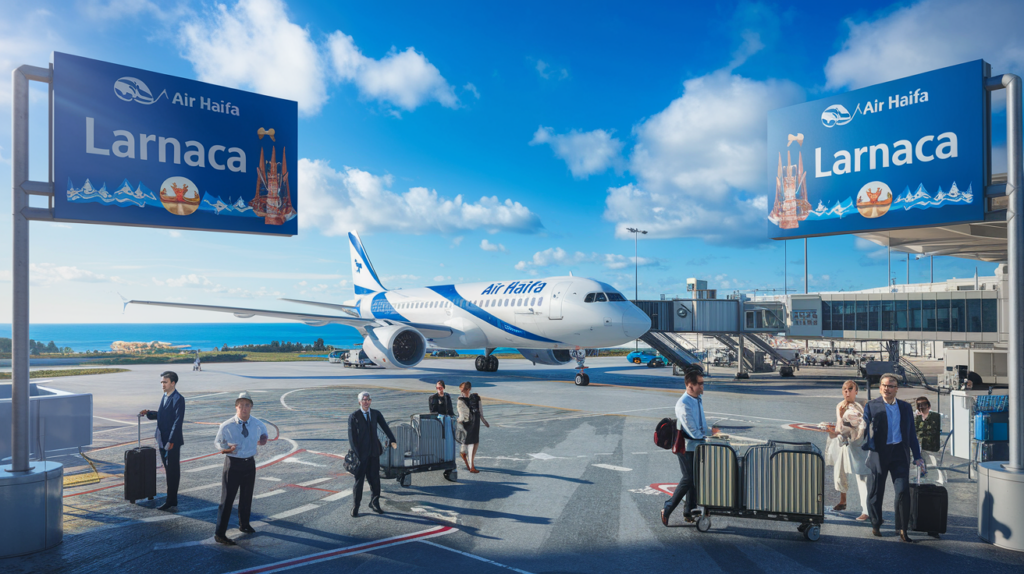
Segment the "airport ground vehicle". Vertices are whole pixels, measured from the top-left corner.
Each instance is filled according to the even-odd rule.
[[[649,367],[662,367],[667,364],[667,360],[656,352],[652,350],[646,349],[632,352],[627,355],[627,359],[630,363],[637,364],[645,364]]]
[[[377,366],[367,355],[364,351],[354,349],[347,352],[344,356],[342,361],[345,367],[348,368],[354,367],[358,368],[373,367]]]
[[[436,350],[431,353],[431,357],[458,357],[459,355],[457,351],[449,349],[439,349],[441,350]]]

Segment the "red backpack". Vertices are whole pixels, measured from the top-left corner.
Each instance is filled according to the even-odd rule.
[[[656,426],[654,434],[654,443],[659,447],[666,450],[672,448],[676,432],[676,419],[672,418],[663,418]]]

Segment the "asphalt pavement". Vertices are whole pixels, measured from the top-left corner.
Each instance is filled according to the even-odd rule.
[[[54,379],[43,386],[94,394],[94,444],[85,454],[95,462],[103,480],[64,490],[65,538],[60,546],[39,554],[0,561],[2,572],[272,572],[287,569],[297,572],[663,572],[695,571],[848,572],[906,570],[1022,572],[1024,555],[990,546],[977,538],[977,484],[968,479],[965,461],[948,456],[927,477],[950,490],[949,531],[938,540],[917,532],[915,545],[900,542],[893,531],[891,487],[882,539],[871,537],[869,524],[855,521],[860,504],[854,487],[846,513],[827,513],[819,541],[808,542],[793,523],[713,517],[710,531],[703,534],[674,515],[669,529],[661,525],[657,514],[680,477],[676,457],[652,444],[655,423],[671,415],[684,383],[669,370],[630,365],[620,358],[588,358],[591,386],[575,387],[569,367],[534,366],[524,360],[502,360],[498,373],[477,373],[471,361],[456,359],[425,360],[417,370],[353,370],[325,362],[204,364],[203,372],[192,372],[190,365],[133,365],[127,373]],[[409,489],[382,478],[384,515],[369,514],[366,493],[360,518],[350,517],[353,481],[341,464],[348,449],[345,424],[360,391],[371,391],[374,406],[394,425],[426,410],[428,395],[440,377],[456,395],[458,383],[469,379],[483,399],[483,411],[492,428],[482,430],[477,475],[460,468],[457,482],[446,481],[440,472],[414,473]],[[852,370],[804,368],[795,379],[781,379],[774,372],[735,382],[731,370],[713,369],[703,401],[708,419],[740,450],[767,440],[811,441],[823,448],[827,436],[813,425],[833,418],[842,380],[855,374]],[[179,368],[179,390],[187,401],[179,506],[172,513],[155,510],[163,502],[164,476],[160,468],[157,499],[132,505],[122,499],[123,452],[136,444],[138,410],[159,406],[161,371]],[[253,394],[253,415],[268,423],[272,440],[259,451],[253,518],[256,534],[240,534],[234,514],[228,535],[239,543],[231,548],[213,542],[223,460],[213,443],[217,425],[233,415],[233,400],[243,389]],[[89,469],[78,454],[59,457],[69,475]],[[827,507],[838,502],[829,466],[824,480]],[[143,442],[153,445],[153,422],[142,423]],[[907,401],[925,392],[914,388],[899,391]]]

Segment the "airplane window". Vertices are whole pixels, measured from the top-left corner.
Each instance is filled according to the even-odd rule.
[[[541,305],[543,301],[543,296],[538,298],[537,305]]]
[[[517,306],[522,306],[523,302],[523,299],[518,299],[517,304]]]
[[[608,300],[607,299],[604,293],[596,293],[596,301],[599,302],[605,302]]]
[[[536,299],[535,297],[531,299],[530,305],[534,305],[536,303]]]
[[[586,295],[585,299],[585,303],[590,303],[594,302],[595,297],[595,293],[590,293]]]
[[[621,293],[612,292],[607,293],[609,301],[628,301]]]

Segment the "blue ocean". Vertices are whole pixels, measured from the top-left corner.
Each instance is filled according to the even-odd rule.
[[[171,324],[34,324],[30,326],[29,338],[46,343],[53,341],[59,347],[71,347],[75,352],[94,351],[109,351],[111,343],[115,341],[144,342],[159,341],[177,345],[190,345],[190,349],[208,351],[228,345],[233,347],[250,344],[268,344],[273,341],[299,343],[312,345],[318,338],[323,338],[325,343],[336,348],[352,348],[364,341],[355,328],[341,325],[328,325],[321,327],[313,327],[297,323],[175,323]],[[11,324],[0,324],[0,337],[11,337]]]

